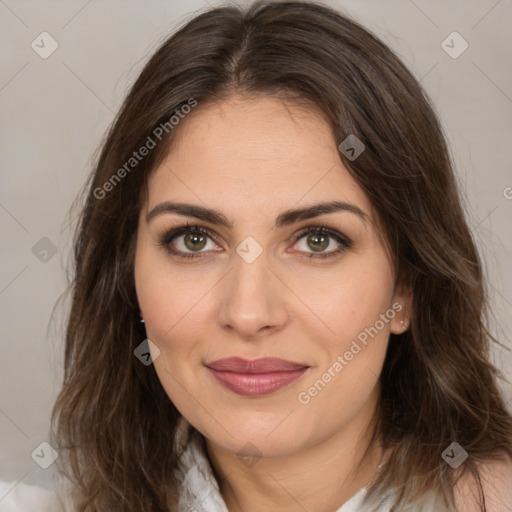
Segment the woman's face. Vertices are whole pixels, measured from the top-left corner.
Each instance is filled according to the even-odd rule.
[[[164,390],[183,416],[215,445],[235,454],[261,456],[285,456],[313,446],[341,432],[358,436],[369,421],[378,399],[378,377],[382,368],[390,332],[404,332],[399,320],[406,321],[410,298],[395,291],[393,267],[379,237],[371,202],[340,161],[338,145],[326,120],[313,108],[300,107],[268,96],[249,99],[233,98],[211,106],[198,107],[182,121],[170,154],[149,180],[149,192],[139,220],[135,266],[136,291],[149,339],[161,350],[153,363]],[[250,362],[263,358],[278,358],[290,363],[271,361],[258,365],[215,362],[227,358],[241,358]],[[322,211],[317,205],[337,202],[339,207]],[[304,233],[305,229],[325,226],[325,233]],[[187,225],[193,226],[189,232],[170,233]],[[183,205],[179,214],[174,206]]]

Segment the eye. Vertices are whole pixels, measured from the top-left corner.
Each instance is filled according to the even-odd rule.
[[[295,246],[299,245],[298,249],[306,253],[302,255],[309,258],[324,258],[336,256],[340,254],[352,246],[352,241],[340,233],[324,226],[312,226],[307,228],[297,235],[296,239]],[[302,247],[298,244],[298,242],[302,242]],[[329,247],[333,250],[326,251]]]
[[[208,230],[198,226],[192,226],[188,225],[174,229],[161,235],[159,244],[165,247],[169,253],[180,258],[193,258],[204,253],[203,249],[219,250],[215,247],[219,247],[214,243],[215,236]],[[213,247],[208,247],[208,242],[212,242]]]
[[[203,257],[210,251],[219,251],[219,246],[216,242],[216,235],[208,229],[198,226],[193,226],[187,225],[162,233],[159,238],[159,245],[163,246],[172,255],[181,259],[187,259]],[[352,246],[352,241],[339,232],[323,226],[311,226],[301,231],[295,238],[294,246],[301,245],[297,252],[302,256],[309,258],[326,258],[339,255]],[[338,245],[332,249],[333,243]]]

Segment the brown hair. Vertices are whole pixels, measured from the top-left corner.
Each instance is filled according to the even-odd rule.
[[[402,335],[392,335],[381,376],[382,394],[374,439],[393,451],[367,498],[368,509],[392,488],[398,491],[393,506],[398,510],[430,493],[447,509],[454,507],[453,486],[457,478],[470,473],[478,478],[477,462],[512,454],[512,423],[496,384],[497,370],[489,363],[489,334],[481,263],[462,210],[450,158],[439,122],[420,84],[386,45],[352,20],[325,6],[308,2],[258,2],[245,10],[237,7],[214,8],[195,17],[159,47],[136,80],[104,142],[88,187],[88,194],[74,242],[75,273],[72,305],[67,327],[64,381],[52,414],[53,440],[59,452],[59,469],[74,482],[78,511],[145,511],[176,510],[177,491],[172,473],[178,461],[174,437],[180,414],[166,395],[152,366],[143,366],[133,353],[146,335],[139,321],[133,263],[141,198],[148,176],[164,158],[178,126],[169,131],[139,164],[113,183],[112,177],[153,132],[193,98],[201,105],[234,95],[264,94],[311,102],[325,114],[339,142],[354,133],[367,149],[353,162],[339,156],[373,203],[397,266],[397,279],[413,288],[414,298],[410,329]],[[456,440],[470,455],[457,472],[442,460],[441,452]]]

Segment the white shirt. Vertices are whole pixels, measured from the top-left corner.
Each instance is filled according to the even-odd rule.
[[[25,484],[23,482],[9,481],[11,482],[0,481],[0,512],[68,512],[64,507],[64,505],[58,494],[54,491],[50,491],[38,486]]]

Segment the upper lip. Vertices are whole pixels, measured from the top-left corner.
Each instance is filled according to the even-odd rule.
[[[253,360],[249,360],[238,357],[228,357],[204,364],[208,367],[215,370],[224,371],[228,371],[240,373],[264,373],[299,370],[308,367],[308,365],[278,358],[266,357]]]

